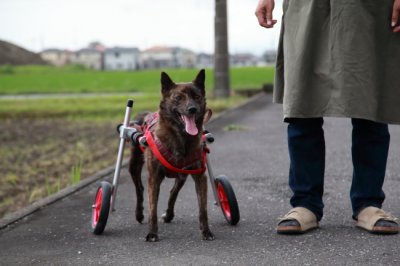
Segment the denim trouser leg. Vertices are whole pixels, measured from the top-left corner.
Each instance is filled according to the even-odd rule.
[[[290,203],[294,207],[304,207],[312,211],[316,215],[318,220],[322,219],[324,205],[322,200],[324,181],[325,159],[325,146],[324,133],[322,128],[323,122],[322,118],[292,118],[287,120],[288,124],[288,142],[290,161],[289,185],[293,193]]]
[[[384,180],[390,140],[390,136],[387,124],[379,123],[362,119],[352,119],[353,128],[352,137],[352,154],[354,171],[350,195],[354,217],[365,207],[372,206],[380,208],[385,198],[382,188]]]

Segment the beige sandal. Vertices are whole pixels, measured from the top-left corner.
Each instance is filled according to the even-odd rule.
[[[370,207],[365,208],[358,214],[357,218],[357,222],[356,226],[365,230],[371,233],[380,234],[397,234],[399,231],[399,227],[396,221],[398,219],[386,212],[379,208],[374,207],[370,206]]]
[[[317,219],[314,213],[307,209],[303,207],[297,207],[290,210],[284,217],[279,219],[280,220],[277,229],[277,233],[282,234],[301,234],[316,228],[319,226]]]

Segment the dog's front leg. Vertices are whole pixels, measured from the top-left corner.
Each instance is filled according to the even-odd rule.
[[[194,182],[195,180],[195,185],[197,194],[199,207],[199,213],[200,229],[202,233],[203,240],[214,240],[214,236],[212,232],[210,231],[208,223],[207,204],[207,179],[206,175],[202,174],[203,175],[197,175],[193,176]]]
[[[160,185],[162,181],[164,176],[158,171],[153,168],[149,167],[148,191],[149,199],[149,232],[146,237],[146,241],[155,242],[159,240],[158,235],[158,225],[157,210],[158,198],[160,189]]]

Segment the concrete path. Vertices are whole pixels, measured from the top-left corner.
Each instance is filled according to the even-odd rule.
[[[216,141],[211,148],[214,172],[228,175],[237,195],[242,218],[239,224],[233,227],[226,223],[219,208],[212,205],[213,200],[210,190],[208,207],[211,227],[217,239],[211,242],[202,241],[198,226],[197,201],[192,180],[188,180],[177,201],[175,220],[170,224],[159,223],[159,234],[161,241],[157,243],[147,243],[143,240],[147,232],[147,224],[139,225],[134,218],[134,188],[125,168],[121,180],[117,202],[117,211],[111,215],[104,234],[100,236],[93,235],[88,231],[91,212],[91,205],[96,189],[95,183],[51,205],[0,231],[0,265],[212,265],[400,265],[400,235],[390,236],[371,235],[354,227],[348,195],[352,173],[350,147],[351,125],[349,119],[330,118],[325,120],[325,127],[327,146],[327,157],[325,195],[325,216],[321,223],[321,229],[299,236],[282,236],[275,233],[277,218],[282,215],[290,208],[288,201],[291,194],[287,186],[288,160],[286,141],[286,127],[281,120],[281,106],[271,104],[270,95],[263,95],[250,104],[229,113],[212,123],[209,128],[215,135]],[[396,216],[400,216],[400,126],[391,127],[392,141],[385,185],[387,199],[384,206]],[[163,183],[160,198],[159,215],[165,209],[168,193],[174,180],[167,180]],[[247,129],[239,131],[223,131],[227,125],[239,125]]]

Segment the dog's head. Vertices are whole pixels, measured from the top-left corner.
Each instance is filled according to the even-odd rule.
[[[205,72],[202,68],[193,81],[189,83],[176,83],[164,72],[161,73],[161,85],[162,99],[160,103],[160,116],[162,116],[169,120],[169,122],[180,128],[190,135],[194,136],[198,135],[198,132],[202,129],[203,121],[206,112],[205,85]]]

